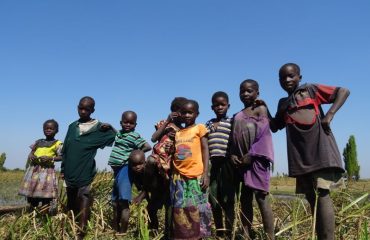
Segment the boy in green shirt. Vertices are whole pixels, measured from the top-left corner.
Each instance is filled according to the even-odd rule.
[[[102,148],[113,145],[115,137],[115,130],[108,124],[104,124],[97,120],[91,118],[91,114],[95,111],[95,102],[93,98],[86,96],[79,101],[78,109],[79,119],[69,125],[68,131],[64,143],[62,151],[62,161],[61,172],[67,186],[67,207],[77,216],[79,213],[79,225],[82,232],[79,234],[83,237],[88,218],[90,214],[90,210],[93,200],[90,191],[90,186],[96,174],[96,168],[95,157],[98,148]]]

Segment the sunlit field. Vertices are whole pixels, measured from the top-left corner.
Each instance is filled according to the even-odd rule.
[[[25,207],[5,213],[4,209],[12,205],[22,206],[26,204],[22,197],[17,196],[17,191],[23,175],[21,171],[0,172],[0,195],[2,199],[0,222],[0,239],[76,239],[78,228],[76,221],[76,216],[65,210],[65,195],[64,188],[60,186],[60,195],[57,213],[53,216],[43,215],[35,211],[31,212]],[[150,232],[147,227],[148,219],[144,201],[140,206],[132,205],[129,232],[125,235],[116,235],[111,226],[112,214],[112,209],[110,205],[110,198],[112,174],[108,172],[103,172],[98,174],[93,184],[95,198],[91,216],[88,227],[86,239],[160,239],[163,235],[163,224],[158,232]],[[271,182],[271,192],[270,197],[275,219],[275,228],[276,239],[315,239],[313,224],[315,220],[311,216],[308,204],[302,196],[294,195],[295,180],[287,177],[274,177]],[[336,239],[354,239],[358,240],[369,239],[370,229],[370,201],[369,197],[370,187],[370,180],[349,183],[346,190],[331,193],[335,203],[336,217]],[[264,233],[258,208],[255,207],[255,219],[253,223],[253,239],[266,239]],[[242,239],[238,219],[233,230],[234,239]],[[159,220],[163,223],[164,213],[162,209]],[[236,209],[240,208],[237,203]],[[208,239],[218,239],[214,237]]]

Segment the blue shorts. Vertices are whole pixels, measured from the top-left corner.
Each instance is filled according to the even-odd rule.
[[[126,200],[131,201],[131,194],[133,178],[132,173],[128,165],[127,164],[121,167],[115,167],[113,168],[114,174],[114,179],[112,195],[112,200],[115,201],[122,200]]]

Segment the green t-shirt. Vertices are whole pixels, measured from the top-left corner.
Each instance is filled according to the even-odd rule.
[[[65,181],[68,187],[81,187],[90,184],[93,180],[96,173],[96,168],[95,157],[98,148],[103,148],[106,146],[111,146],[115,138],[115,133],[113,130],[103,131],[100,130],[101,123],[99,122],[88,131],[80,135],[79,126],[78,127],[79,122],[75,121],[69,125],[68,131],[64,143],[62,151],[63,158],[62,159],[62,165],[61,169],[64,174]]]

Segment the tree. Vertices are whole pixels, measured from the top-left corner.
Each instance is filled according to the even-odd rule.
[[[360,170],[360,167],[358,163],[357,156],[356,144],[354,135],[351,135],[346,146],[343,151],[344,162],[345,164],[345,168],[347,172],[348,179],[352,179],[359,180],[360,176],[359,174]]]
[[[0,156],[0,171],[5,171],[6,169],[4,166],[6,158],[6,154],[4,153],[3,152]]]

